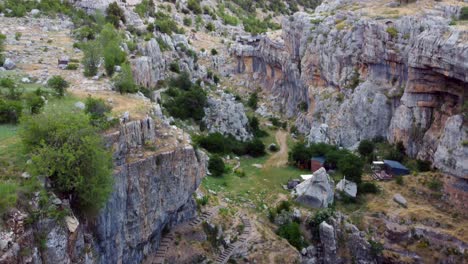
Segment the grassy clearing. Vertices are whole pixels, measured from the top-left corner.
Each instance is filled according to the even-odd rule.
[[[280,196],[280,194],[289,194],[281,187],[290,179],[296,178],[305,172],[292,167],[274,168],[256,168],[252,164],[263,164],[268,158],[267,156],[259,158],[240,158],[241,165],[240,169],[244,171],[247,176],[241,177],[232,172],[223,176],[218,178],[209,176],[203,180],[203,185],[208,189],[218,192],[222,192],[224,196],[232,200],[237,204],[248,202],[253,203],[257,209],[261,209],[264,204],[269,205],[274,203]]]

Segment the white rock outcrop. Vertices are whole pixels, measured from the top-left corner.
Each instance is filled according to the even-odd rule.
[[[333,203],[334,197],[334,183],[323,167],[313,173],[312,177],[296,186],[295,191],[297,196],[296,201],[307,206],[315,208],[326,208]]]
[[[224,135],[231,135],[238,140],[245,141],[252,139],[253,137],[252,133],[248,129],[248,121],[243,104],[236,101],[234,96],[226,93],[222,93],[219,99],[212,97],[208,99],[207,106],[205,109],[205,116],[203,121],[207,129],[210,133],[218,132]]]

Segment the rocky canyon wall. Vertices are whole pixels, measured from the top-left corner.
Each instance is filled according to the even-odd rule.
[[[140,263],[147,254],[155,251],[158,245],[164,230],[195,216],[196,206],[192,196],[206,173],[206,157],[204,153],[195,150],[189,143],[189,138],[180,131],[164,124],[157,125],[150,117],[139,121],[133,121],[123,125],[119,131],[107,136],[109,146],[113,149],[115,166],[114,179],[114,191],[108,203],[102,211],[95,224],[95,236],[101,263]]]
[[[271,40],[264,36],[254,44],[236,44],[232,49],[232,54],[237,57],[237,73],[248,73],[252,79],[278,99],[275,103],[281,104],[280,109],[290,117],[296,117],[296,124],[300,132],[304,133],[311,142],[321,141],[340,145],[349,148],[355,148],[360,140],[384,137],[393,143],[402,141],[409,156],[433,162],[434,166],[450,174],[468,179],[468,160],[466,111],[463,107],[468,87],[468,30],[448,25],[452,18],[458,16],[460,7],[438,4],[432,9],[409,16],[385,19],[368,18],[357,11],[346,10],[339,2],[325,1],[313,14],[297,13],[283,21],[282,40]],[[307,111],[302,111],[298,105],[307,102]]]

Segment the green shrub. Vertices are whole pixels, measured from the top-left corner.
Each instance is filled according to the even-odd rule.
[[[405,148],[402,142],[400,140],[396,145],[391,147],[390,151],[385,154],[384,157],[385,159],[398,161],[401,162],[403,161],[406,155],[405,152]]]
[[[264,131],[260,129],[258,118],[255,116],[251,116],[253,117],[249,117],[249,127],[252,132],[253,133],[255,137],[262,137],[266,135],[267,133]]]
[[[368,241],[371,246],[371,254],[374,258],[379,256],[381,255],[383,250],[384,250],[383,244],[379,242],[372,240],[370,240]]]
[[[398,35],[398,30],[394,27],[388,27],[386,30],[387,33],[393,38],[397,37]]]
[[[334,216],[334,212],[333,209],[329,208],[324,208],[326,209],[320,209],[317,211],[309,222],[309,226],[311,230],[313,237],[313,239],[318,241],[320,239],[319,234],[319,226],[323,221],[327,222],[330,218]]]
[[[210,22],[206,24],[205,28],[210,32],[215,31],[216,28],[215,27],[213,23],[211,22]]]
[[[207,205],[209,201],[209,197],[207,196],[203,196],[203,197],[199,199],[197,197],[196,202],[198,206],[199,207]]]
[[[183,29],[178,27],[177,23],[168,15],[164,13],[160,12],[159,11],[156,15],[155,28],[159,31],[166,34],[170,35],[173,33],[177,33],[181,34],[183,33]]]
[[[432,177],[427,184],[428,188],[434,191],[439,191],[441,190],[443,186],[443,182],[436,178],[437,177]]]
[[[180,73],[180,68],[178,62],[171,62],[169,66],[170,71],[177,73]]]
[[[465,7],[462,7],[460,11],[460,15],[459,19],[462,20],[468,20],[468,8],[467,6],[463,6]]]
[[[224,154],[233,153],[237,155],[250,155],[256,157],[260,156],[265,154],[265,147],[262,141],[258,139],[255,139],[251,141],[245,142],[238,141],[231,136],[224,136],[217,132],[216,133],[212,133],[206,136],[200,136],[195,138],[195,142],[199,145],[207,150],[212,153]]]
[[[13,79],[9,78],[1,78],[0,81],[0,87],[11,88],[9,89],[14,88],[15,88],[15,81]]]
[[[84,213],[97,213],[107,200],[112,190],[112,182],[111,169],[112,165],[110,153],[106,150],[100,136],[90,124],[87,116],[83,113],[51,107],[46,111],[33,117],[29,116],[21,120],[20,133],[19,133],[26,150],[30,151],[32,162],[30,169],[32,175],[42,175],[50,179],[52,188],[60,196],[70,197],[71,205]]]
[[[94,126],[99,127],[105,127],[107,122],[107,116],[110,112],[112,108],[112,107],[105,103],[103,99],[97,98],[88,97],[85,102],[85,107],[84,111],[88,114],[90,119],[90,123]]]
[[[104,64],[106,72],[108,76],[112,76],[115,70],[115,66],[120,65],[125,61],[126,55],[124,51],[122,51],[118,43],[116,42],[112,42],[103,48]]]
[[[114,81],[113,83],[115,88],[118,92],[122,94],[127,93],[136,93],[138,90],[138,88],[134,81],[134,80],[130,66],[127,62],[126,64],[123,64],[121,68],[121,72],[116,76],[115,75]]]
[[[374,150],[375,146],[373,142],[369,140],[363,140],[359,143],[358,150],[359,154],[362,156],[366,157],[371,156]]]
[[[32,114],[37,114],[39,113],[41,108],[43,107],[45,103],[43,99],[38,95],[34,93],[27,93],[29,94],[25,94],[24,98],[27,106],[29,108],[29,112]]]
[[[83,45],[82,49],[84,53],[84,56],[82,60],[82,63],[84,67],[84,75],[88,77],[95,76],[98,72],[98,66],[100,62],[101,55],[101,51],[99,43],[96,41],[91,41]]]
[[[126,20],[124,12],[119,6],[116,2],[110,3],[106,10],[106,20],[114,26],[114,27],[118,28],[119,26],[119,21],[122,21],[125,25]]]
[[[172,116],[182,119],[187,119],[192,118],[196,121],[200,121],[204,116],[204,108],[207,101],[205,93],[200,87],[196,86],[187,91],[182,91],[175,97],[168,101],[164,105],[169,112]]]
[[[184,17],[183,22],[184,25],[188,27],[192,26],[192,19],[189,17]]]
[[[22,108],[23,110],[22,104],[20,101],[10,100],[4,100],[0,98],[0,124],[9,123],[17,123],[22,113]]]
[[[291,222],[280,226],[277,232],[278,235],[284,238],[293,246],[300,250],[306,246],[306,244],[303,237],[301,233],[299,224],[295,222]]]
[[[261,140],[257,138],[256,138],[251,141],[247,142],[246,150],[246,154],[256,157],[263,156],[265,153],[265,146]]]
[[[255,92],[250,95],[248,100],[247,105],[254,110],[257,109],[258,99],[258,94],[259,93]]]
[[[83,39],[91,40],[95,39],[96,35],[96,33],[94,29],[89,26],[86,25],[74,31],[74,37],[78,39],[79,40],[85,40]]]
[[[217,155],[214,155],[210,158],[208,168],[212,176],[219,177],[223,175],[225,171],[225,166],[224,162],[221,157]]]
[[[202,14],[202,9],[200,5],[199,1],[195,0],[188,0],[187,4],[187,8],[191,10],[194,14]]]
[[[402,186],[404,185],[404,181],[403,176],[400,175],[395,177],[395,181],[398,185]]]
[[[290,201],[286,200],[282,200],[278,205],[276,208],[276,212],[279,214],[283,211],[287,211],[287,212],[291,211],[291,209],[292,205]]]
[[[47,83],[48,87],[52,88],[55,92],[58,97],[63,97],[67,88],[68,88],[69,84],[69,83],[60,76],[56,75],[57,76],[53,76],[49,79]]]
[[[374,194],[379,193],[380,190],[379,189],[377,185],[373,182],[363,182],[358,185],[358,193],[363,194],[372,193]]]
[[[211,55],[215,56],[216,54],[217,56],[218,52],[217,50],[213,48],[212,50],[211,48]]]
[[[0,216],[2,216],[7,210],[8,209],[16,205],[17,197],[17,191],[18,187],[16,183],[4,182],[0,182]]]
[[[21,39],[22,35],[22,33],[20,32],[15,32],[15,40],[18,41]]]
[[[74,63],[69,63],[66,67],[65,69],[68,70],[77,70],[78,68],[78,64]]]
[[[155,8],[154,1],[152,0],[142,0],[140,3],[135,6],[134,11],[142,18],[146,17],[147,16],[154,16]]]
[[[432,165],[430,161],[423,160],[419,160],[419,159],[415,162],[417,162],[417,167],[418,171],[422,172],[426,172],[431,170]]]
[[[161,51],[163,52],[166,51],[170,50],[170,46],[160,37],[159,37],[155,40],[157,41]]]
[[[358,157],[352,154],[347,154],[349,155],[346,155],[338,161],[337,167],[339,171],[346,175],[347,179],[354,182],[359,183],[361,182],[361,178],[363,170],[363,164],[362,160]]]
[[[194,85],[191,81],[188,73],[184,72],[178,76],[180,77],[170,79],[169,86],[173,88],[170,92],[173,97],[164,103],[164,106],[169,112],[172,116],[183,119],[187,119],[192,118],[196,121],[200,121],[204,116],[204,108],[207,101],[205,92],[198,85]]]

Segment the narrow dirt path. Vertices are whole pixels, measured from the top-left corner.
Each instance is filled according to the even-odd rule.
[[[272,155],[265,163],[263,168],[274,167],[282,167],[286,165],[287,165],[288,159],[288,151],[287,140],[288,132],[283,130],[278,130],[275,136],[276,140],[279,145],[280,150]]]

